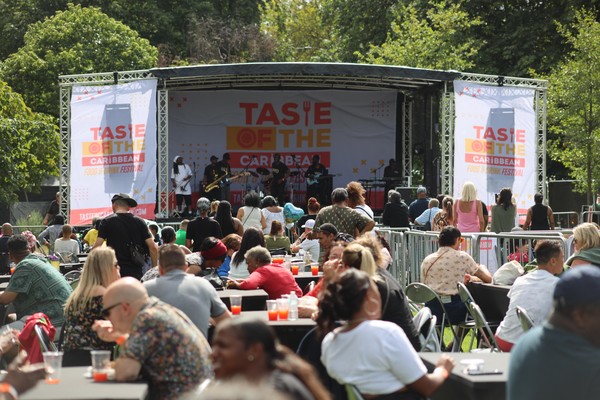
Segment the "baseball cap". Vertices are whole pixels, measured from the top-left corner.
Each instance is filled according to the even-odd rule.
[[[425,187],[423,186],[419,186],[417,189],[417,193],[426,193],[427,191]]]
[[[111,199],[111,203],[116,201],[117,200],[125,200],[130,207],[135,207],[139,204],[136,201],[127,194],[123,193],[119,193],[114,195]]]
[[[304,225],[301,226],[301,228],[306,228],[313,229],[315,224],[315,220],[314,219],[310,219],[306,221]]]
[[[319,228],[320,231],[330,234],[336,235],[338,234],[338,230],[337,229],[333,224],[329,223],[323,223]]]
[[[600,304],[600,267],[589,265],[582,266],[578,266],[569,270],[562,275],[557,284],[554,291],[554,299],[560,306],[569,308],[583,305],[596,304]]]

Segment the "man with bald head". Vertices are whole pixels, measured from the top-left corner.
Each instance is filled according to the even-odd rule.
[[[3,223],[1,230],[2,235],[0,238],[0,274],[10,274],[10,258],[9,258],[7,242],[13,234],[13,229],[11,223]]]
[[[193,390],[199,383],[212,376],[212,366],[209,358],[210,348],[204,336],[183,312],[155,298],[149,296],[144,286],[134,278],[126,277],[115,282],[108,287],[103,297],[103,316],[109,321],[96,321],[93,328],[101,339],[108,342],[116,342],[122,345],[122,351],[115,363],[116,380],[121,381],[136,380],[141,371],[150,384],[150,399],[164,399],[179,398],[182,394]]]

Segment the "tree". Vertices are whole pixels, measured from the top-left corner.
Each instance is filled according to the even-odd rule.
[[[302,0],[268,0],[261,8],[261,28],[276,42],[275,61],[319,62],[338,61],[336,42],[332,27],[324,21],[324,5],[327,0],[313,0],[309,2]]]
[[[17,200],[16,192],[20,190],[35,191],[40,190],[40,184],[45,177],[57,174],[58,170],[56,162],[58,153],[59,137],[58,129],[50,116],[32,112],[25,104],[22,97],[18,94],[13,92],[6,83],[0,81],[0,165],[3,165],[3,172],[0,176],[0,204],[10,204]]]
[[[69,5],[66,11],[60,11],[53,17],[31,25],[25,36],[25,45],[5,60],[0,69],[0,77],[10,84],[14,90],[22,94],[26,102],[33,110],[55,115],[59,112],[58,76],[64,74],[76,74],[144,69],[156,66],[157,58],[157,50],[145,39],[141,39],[137,33],[121,23],[109,17],[98,9]]]
[[[449,5],[444,1],[436,2],[431,0],[423,18],[419,16],[419,11],[414,4],[398,7],[395,13],[395,18],[391,25],[391,30],[385,42],[378,46],[373,45],[365,55],[359,53],[359,59],[363,62],[378,64],[401,65],[421,68],[467,70],[474,66],[473,58],[483,43],[477,41],[469,35],[470,28],[481,23],[479,19],[470,17],[461,7],[459,3]]]
[[[550,157],[561,162],[570,169],[572,178],[578,180],[576,188],[587,193],[588,204],[592,203],[593,198],[594,182],[600,182],[600,25],[591,12],[581,11],[576,14],[575,21],[569,26],[558,24],[559,31],[573,49],[548,77],[550,84],[548,95],[548,116],[549,128],[552,138],[549,142]]]

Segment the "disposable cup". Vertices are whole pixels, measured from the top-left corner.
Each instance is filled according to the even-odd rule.
[[[292,264],[291,269],[292,274],[294,275],[298,275],[299,271],[299,265],[295,264]]]
[[[283,298],[277,300],[278,312],[279,321],[280,320],[287,320],[288,318],[289,306],[289,299]]]
[[[277,300],[267,300],[266,303],[267,303],[267,307],[268,317],[269,321],[277,321],[278,319],[278,307]]]
[[[240,295],[232,295],[230,297],[231,313],[234,315],[238,315],[241,313],[242,307],[242,296]]]
[[[317,276],[319,271],[319,264],[317,263],[312,263],[311,266],[311,272],[313,276]]]
[[[60,381],[62,362],[63,352],[42,352],[46,373],[46,383],[53,384],[58,384]]]
[[[111,352],[106,350],[93,350],[89,353],[91,354],[92,364],[93,380],[99,382],[106,381],[108,378],[108,371],[110,368],[110,360]]]

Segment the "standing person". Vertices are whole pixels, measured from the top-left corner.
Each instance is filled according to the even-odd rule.
[[[262,230],[266,228],[267,226],[265,218],[260,208],[260,196],[254,191],[249,191],[244,197],[244,206],[239,208],[237,213],[237,217],[242,223],[244,231],[251,227]]]
[[[191,180],[193,176],[191,168],[183,162],[183,157],[178,155],[174,157],[171,176],[171,180],[176,196],[177,208],[176,212],[184,214],[191,215],[191,199],[192,189]],[[182,205],[185,200],[185,207]]]
[[[290,173],[289,169],[281,160],[280,154],[274,154],[273,159],[274,160],[271,166],[272,170],[271,195],[277,199],[280,204],[285,204],[285,189],[286,181]]]
[[[325,186],[322,181],[328,174],[328,169],[324,165],[320,163],[320,156],[316,153],[312,158],[312,162],[305,172],[305,176],[307,184],[307,198],[314,198],[319,201],[322,202],[326,200]]]
[[[283,208],[279,206],[277,200],[272,196],[266,196],[262,201],[261,205],[262,209],[261,211],[264,216],[266,226],[263,230],[264,235],[271,233],[271,225],[273,221],[279,221],[282,225],[285,225],[285,219],[283,213]]]
[[[175,243],[179,245],[185,245],[186,243],[187,228],[190,221],[187,219],[185,219],[181,221],[179,228],[176,233],[176,239]]]
[[[348,206],[356,210],[370,218],[372,221],[374,218],[374,214],[371,208],[367,205],[365,201],[365,197],[366,191],[360,183],[356,181],[353,181],[347,184],[346,189],[348,193]]]
[[[600,382],[598,375],[600,368],[600,337],[598,333],[600,329],[600,268],[593,266],[581,266],[570,270],[563,274],[555,286],[553,297],[554,308],[547,322],[527,332],[516,344],[511,352],[507,386],[507,400],[544,399],[596,399],[600,391]]]
[[[484,220],[482,203],[477,198],[477,191],[474,184],[468,181],[464,183],[462,190],[461,198],[455,202],[453,207],[454,225],[462,232],[483,232],[486,224]]]
[[[454,199],[450,196],[445,196],[442,201],[442,207],[441,211],[436,214],[432,222],[432,231],[441,231],[445,227],[454,224],[453,213],[453,205]]]
[[[537,192],[534,196],[535,205],[528,209],[526,219],[522,229],[526,230],[528,229],[535,230],[555,230],[555,224],[553,212],[551,208],[543,204],[543,195]]]
[[[409,207],[409,220],[412,222],[423,213],[423,211],[427,210],[429,203],[427,196],[427,189],[421,185],[417,190],[417,199],[412,202]]]
[[[205,195],[210,201],[217,200],[221,200],[221,179],[223,178],[220,166],[218,162],[218,158],[213,155],[210,158],[210,163],[207,167],[206,165],[203,176],[203,190]]]
[[[307,204],[307,214],[303,215],[297,222],[296,225],[298,234],[301,234],[301,229],[298,229],[298,227],[302,228],[301,227],[306,224],[307,221],[311,219],[314,220],[320,210],[321,206],[317,199],[313,197],[309,197]]]
[[[84,244],[85,244],[91,248],[94,244],[97,238],[98,234],[98,230],[101,220],[97,217],[93,217],[92,222],[92,228],[89,229],[85,235],[83,239]]]
[[[204,336],[183,312],[153,297],[149,297],[146,289],[140,282],[130,278],[124,278],[115,282],[108,287],[103,297],[104,308],[101,313],[109,321],[97,320],[93,327],[101,340],[122,343],[122,353],[115,361],[115,379],[120,382],[137,380],[141,372],[150,385],[148,392],[150,399],[174,399],[194,389],[204,380],[212,377],[212,366],[210,360],[210,347]]]
[[[512,200],[512,192],[510,188],[503,188],[500,192],[496,200],[496,205],[492,206],[491,213],[492,213],[491,230],[494,233],[511,232],[515,225],[517,213],[517,209]]]
[[[390,159],[388,166],[384,167],[383,176],[386,185],[384,193],[389,193],[389,191],[395,189],[401,181],[402,177],[401,168],[397,164],[395,159]]]
[[[218,164],[220,171],[220,175],[223,176],[223,185],[221,189],[221,195],[220,200],[230,201],[230,186],[231,188],[230,182],[226,179],[232,176],[231,172],[230,159],[230,153],[224,153],[221,160]]]
[[[189,223],[186,234],[186,246],[194,252],[200,251],[200,248],[204,239],[211,236],[221,239],[223,237],[219,223],[207,215],[210,209],[210,200],[202,196],[197,202],[197,209],[200,216],[197,217]]]
[[[73,232],[70,224],[66,224],[62,226],[62,236],[55,241],[54,246],[54,252],[59,254],[62,253],[69,253],[73,256],[79,255],[79,243],[75,240],[71,238]]]
[[[220,225],[223,237],[225,237],[233,233],[235,233],[241,236],[243,233],[243,226],[240,220],[236,218],[232,217],[232,211],[230,202],[223,199],[220,203],[216,213],[215,219]]]
[[[66,221],[62,215],[56,215],[50,226],[49,226],[38,235],[38,240],[40,240],[42,244],[47,244],[51,251],[53,251],[54,241],[55,243],[56,239],[62,236],[62,227]]]
[[[10,273],[10,258],[8,252],[8,248],[7,244],[9,239],[13,236],[13,229],[11,223],[4,223],[1,228],[2,234],[0,238],[0,274],[6,274],[6,275]]]
[[[106,241],[108,246],[112,247],[115,251],[122,276],[132,276],[139,280],[143,275],[143,265],[137,265],[132,257],[131,248],[131,244],[139,246],[145,249],[147,254],[149,253],[152,265],[156,265],[157,259],[157,246],[144,220],[130,213],[130,208],[137,206],[137,202],[127,194],[123,193],[119,193],[114,195],[111,200],[112,204],[113,214],[108,216],[102,221],[94,248],[101,246]]]
[[[356,237],[363,233],[372,230],[375,224],[374,221],[362,213],[347,206],[348,194],[347,190],[343,188],[337,188],[333,190],[331,197],[332,199],[332,205],[321,209],[315,220],[315,225],[319,227],[325,223],[330,223],[334,225],[338,232],[343,232]]]
[[[51,202],[45,215],[43,221],[42,225],[46,225],[50,224],[59,213],[60,199],[60,192],[55,193],[55,199]]]
[[[388,195],[388,202],[385,204],[382,216],[382,221],[383,225],[391,227],[403,227],[408,228],[410,225],[408,214],[409,210],[407,205],[402,200],[401,194],[395,190],[389,190]]]

